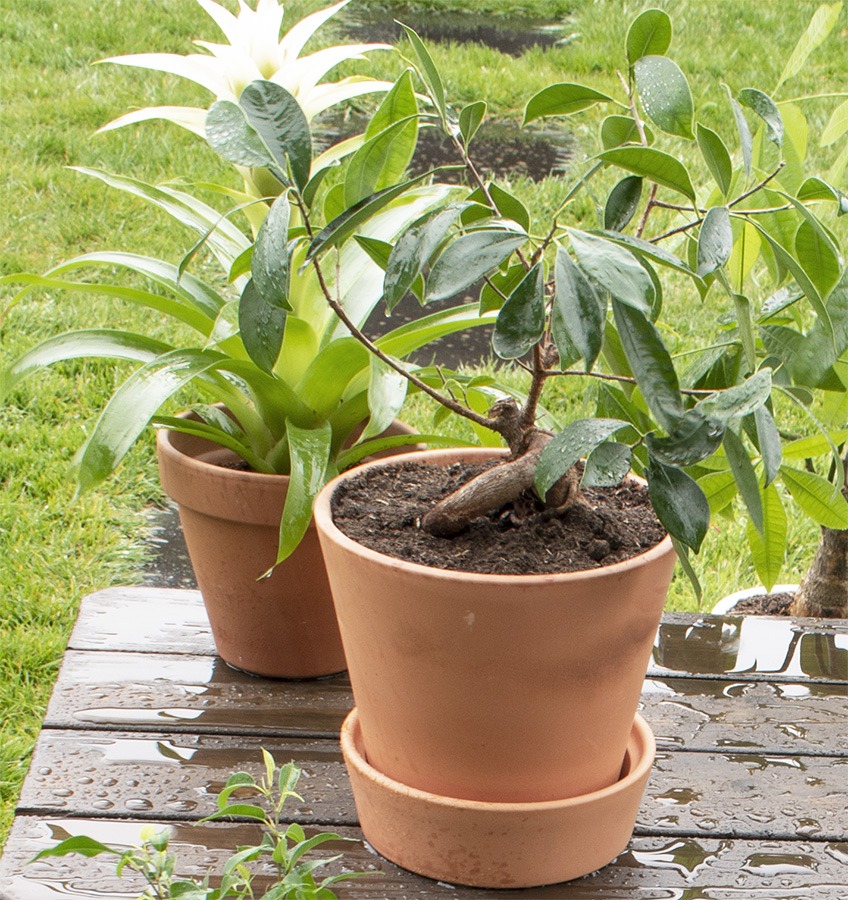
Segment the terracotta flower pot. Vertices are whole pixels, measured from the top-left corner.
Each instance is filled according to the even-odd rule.
[[[480,575],[435,569],[398,560],[365,548],[344,535],[332,522],[332,495],[343,476],[326,487],[317,498],[314,513],[333,592],[368,762],[386,777],[416,790],[453,798],[486,802],[545,802],[583,795],[609,787],[619,778],[647,666],[676,559],[669,538],[635,559],[593,570],[559,575]],[[474,461],[491,457],[491,450],[448,450],[409,454],[404,460],[449,465],[459,458]],[[368,465],[391,466],[391,460]]]
[[[205,604],[219,656],[234,667],[258,675],[289,678],[316,677],[342,671],[346,665],[316,530],[311,524],[300,546],[268,579],[256,580],[273,565],[277,551],[279,528],[289,477],[227,468],[220,464],[236,460],[235,455],[203,439],[161,429],[156,436],[160,475],[164,491],[176,502],[191,561]]]

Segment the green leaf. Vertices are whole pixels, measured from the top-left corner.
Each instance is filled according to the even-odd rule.
[[[275,165],[275,160],[257,133],[248,122],[241,107],[233,101],[223,100],[215,103],[209,109],[206,119],[206,137],[213,150],[226,160],[237,165],[254,168],[263,168]]]
[[[598,155],[598,159],[617,166],[658,184],[678,192],[694,202],[697,197],[690,177],[684,165],[676,158],[662,151],[650,147],[636,146],[626,146],[607,150]]]
[[[716,514],[729,505],[737,494],[736,483],[732,473],[728,471],[711,472],[697,480],[707,500],[711,513]]]
[[[265,302],[271,306],[290,310],[291,306],[288,300],[290,269],[288,245],[288,235],[290,216],[290,206],[287,194],[282,194],[273,203],[258,232],[252,255],[251,272],[255,288]]]
[[[663,248],[642,239],[618,232],[604,231],[602,236],[612,242],[628,249],[640,259],[646,259],[685,274],[691,278],[696,278],[695,273],[691,267],[681,259]]]
[[[525,355],[543,336],[545,325],[545,299],[544,268],[542,263],[537,263],[527,274],[512,293],[499,312],[492,337],[494,351],[501,359],[516,359]]]
[[[770,396],[772,384],[772,370],[766,367],[748,378],[742,383],[718,392],[698,402],[695,408],[702,414],[717,419],[727,425],[754,412],[765,404]]]
[[[778,81],[776,91],[786,81],[800,72],[803,68],[812,52],[822,44],[837,23],[842,7],[842,2],[820,5],[813,15],[805,32],[797,43],[785,65],[784,69]]]
[[[344,198],[346,207],[350,207],[379,190],[392,186],[402,177],[412,158],[417,141],[418,129],[418,120],[416,115],[395,123],[369,140],[351,156],[344,182]]]
[[[783,448],[783,458],[789,460],[800,461],[830,454],[834,444],[841,444],[848,440],[848,429],[842,429],[831,432],[828,436],[822,434],[798,439],[787,443]]]
[[[763,92],[753,88],[745,88],[740,90],[737,96],[740,103],[750,108],[767,124],[767,139],[779,147],[783,144],[784,130],[784,125],[779,109],[771,98]]]
[[[270,303],[264,298],[257,288],[254,280],[250,280],[245,287],[240,298],[238,311],[240,335],[248,354],[253,362],[265,372],[271,373],[281,350],[284,336],[287,317],[287,311],[279,305]]]
[[[836,486],[826,479],[815,474],[783,465],[780,470],[783,481],[793,498],[805,513],[811,517],[817,524],[831,529],[842,530],[848,529],[848,502]]]
[[[822,297],[826,297],[839,279],[841,272],[841,259],[837,249],[821,228],[817,229],[810,221],[806,220],[800,224],[795,236],[795,254],[800,264],[816,287]]]
[[[364,440],[382,434],[391,424],[400,412],[407,394],[408,380],[374,355],[370,356],[370,375],[368,393],[369,420],[359,440]]]
[[[636,123],[632,117],[620,115],[610,115],[603,120],[600,131],[601,142],[604,149],[609,149],[629,143],[641,144],[641,137]],[[643,126],[648,144],[653,143],[654,137],[650,130],[647,126]]]
[[[672,542],[680,564],[692,587],[699,607],[701,603],[703,592],[697,573],[693,566],[689,557],[690,552],[689,548],[673,537],[671,537]]]
[[[628,445],[613,441],[598,444],[587,456],[583,474],[580,484],[581,488],[602,487],[613,487],[621,483],[630,470],[632,462],[632,454],[631,449]]]
[[[753,413],[758,445],[763,463],[765,479],[764,484],[766,488],[772,483],[779,471],[782,459],[782,445],[781,438],[773,417],[767,406],[763,405],[756,409]]]
[[[651,457],[665,464],[682,467],[694,465],[712,455],[721,444],[724,434],[724,424],[716,419],[706,417],[696,410],[687,410],[685,414],[679,419],[666,437],[657,437],[652,433],[647,436],[647,444]]]
[[[627,33],[625,45],[627,61],[631,66],[644,56],[649,55],[663,55],[671,45],[673,31],[671,21],[667,13],[659,9],[648,9],[639,14],[630,25]]]
[[[658,55],[648,55],[640,57],[634,64],[637,89],[643,106],[649,118],[660,130],[689,139],[694,137],[692,129],[694,110],[694,105],[687,79],[676,63],[664,56]]]
[[[85,835],[78,835],[66,839],[53,846],[43,850],[33,857],[31,861],[71,854],[76,854],[91,858],[106,853],[113,855],[120,856],[121,852]]]
[[[372,139],[391,126],[418,115],[418,104],[415,94],[411,70],[407,69],[401,75],[383,99],[367,126],[364,136],[366,140]]]
[[[527,273],[522,263],[518,262],[507,267],[506,271],[498,270],[490,275],[481,289],[479,309],[481,315],[499,310],[505,301]]]
[[[390,254],[386,268],[384,283],[384,296],[388,311],[392,311],[408,292],[430,258],[442,242],[459,214],[467,207],[465,203],[451,205],[428,214],[414,223],[401,234]]]
[[[673,431],[684,410],[679,390],[679,384],[670,355],[655,327],[643,313],[614,299],[613,308],[617,330],[628,361],[650,410],[667,432]]]
[[[262,822],[266,821],[266,813],[261,807],[251,804],[240,804],[228,805],[222,809],[198,821],[199,824],[226,818],[234,819],[243,818],[255,821]]]
[[[833,112],[821,135],[820,142],[822,147],[830,146],[845,135],[848,131],[848,100],[838,106]]]
[[[696,137],[702,155],[711,173],[724,197],[728,196],[731,186],[733,174],[732,160],[726,146],[720,136],[715,132],[697,122],[696,129]]]
[[[296,99],[283,87],[273,82],[259,80],[247,85],[239,96],[239,103],[248,121],[269,151],[280,171],[285,174],[287,158],[292,177],[302,192],[308,183],[311,169],[312,151],[311,133],[307,119]]]
[[[494,182],[488,186],[488,193],[495,205],[497,211],[503,218],[512,220],[525,231],[529,233],[531,224],[529,212],[522,202]],[[476,204],[483,204],[488,202],[483,193],[479,188],[469,196],[468,200]],[[462,221],[468,225],[465,214]],[[471,207],[468,212],[473,212],[476,207]]]
[[[787,519],[777,489],[772,485],[762,491],[763,525],[761,534],[749,519],[746,526],[748,539],[757,575],[768,592],[778,580],[784,563],[787,537]]]
[[[573,262],[569,254],[561,247],[557,247],[555,282],[555,304],[569,341],[585,361],[586,371],[590,371],[601,350],[604,336],[605,311],[592,285],[583,273]]]
[[[614,433],[629,424],[619,419],[593,418],[595,419],[580,419],[572,422],[550,440],[543,449],[538,462],[535,475],[535,488],[539,498],[545,498],[548,492],[566,473],[577,462]]]
[[[581,267],[592,280],[606,290],[618,301],[646,313],[650,313],[655,297],[654,285],[648,273],[631,252],[604,238],[574,229],[569,229],[570,238]]]
[[[761,494],[756,474],[744,444],[734,431],[729,429],[725,433],[723,443],[729,464],[741,496],[747,508],[752,521],[757,531],[763,534],[763,511]]]
[[[467,105],[461,110],[459,117],[459,126],[461,135],[467,147],[477,132],[485,117],[487,106],[486,102],[480,100]]]
[[[729,87],[725,86],[729,97],[731,106],[738,132],[743,160],[743,164],[746,175],[750,177],[752,165],[753,141],[751,131],[740,105],[732,95]]]
[[[536,94],[529,100],[524,113],[523,126],[542,117],[551,116],[567,116],[584,110],[600,102],[614,102],[613,98],[594,89],[580,84],[572,83],[559,83],[547,87]]]
[[[500,264],[513,252],[525,243],[527,236],[523,233],[505,229],[494,228],[469,233],[461,236],[452,241],[432,266],[426,285],[425,302],[437,301],[452,297],[469,287]]]
[[[286,426],[291,460],[291,472],[282,519],[276,565],[285,560],[299,544],[311,521],[313,499],[326,481],[332,438],[332,429],[328,421],[313,429],[303,429],[288,421]]]
[[[706,497],[696,481],[681,469],[665,465],[651,458],[647,473],[649,495],[654,509],[661,523],[671,536],[698,553],[709,526],[710,510]]]
[[[618,232],[623,230],[631,220],[637,209],[642,195],[643,179],[635,174],[623,178],[613,187],[606,201],[604,212],[604,229]]]
[[[406,33],[418,61],[417,70],[428,88],[430,96],[436,107],[443,122],[447,122],[447,112],[444,88],[440,74],[429,52],[415,31],[402,23],[400,23]]]
[[[698,239],[698,265],[697,274],[701,277],[711,274],[726,264],[730,258],[733,247],[733,235],[729,210],[725,206],[720,206],[709,209],[702,223]]]

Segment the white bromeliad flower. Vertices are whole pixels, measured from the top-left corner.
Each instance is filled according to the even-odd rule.
[[[278,0],[257,0],[255,11],[240,0],[237,16],[213,0],[196,0],[217,24],[229,44],[194,41],[208,53],[191,54],[145,53],[112,57],[102,61],[165,72],[189,79],[210,91],[217,100],[236,100],[247,85],[258,79],[270,80],[285,88],[297,99],[308,119],[339,103],[364,94],[388,91],[391,83],[360,76],[351,76],[335,82],[320,82],[329,71],[344,61],[363,58],[368,51],[393,48],[384,44],[363,44],[332,46],[301,57],[302,49],[320,26],[351,1],[346,0],[305,17],[280,38],[284,9]],[[193,107],[159,106],[140,109],[121,116],[99,129],[105,131],[151,119],[166,119],[204,137],[205,109]]]

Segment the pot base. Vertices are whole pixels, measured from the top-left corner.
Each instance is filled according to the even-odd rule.
[[[341,744],[361,825],[367,841],[385,858],[411,871],[444,882],[490,888],[522,888],[557,883],[583,876],[609,863],[625,849],[632,834],[641,800],[655,755],[655,740],[649,727],[639,715],[635,717],[620,779],[608,788],[560,801],[521,803],[492,803],[448,798],[409,787],[383,775],[367,762],[356,708],[346,718],[341,733]]]

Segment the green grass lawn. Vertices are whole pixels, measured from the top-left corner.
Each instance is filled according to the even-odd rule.
[[[194,238],[140,204],[66,168],[75,164],[100,167],[154,182],[176,177],[237,182],[201,142],[172,125],[157,123],[95,136],[96,128],[132,107],[160,104],[208,104],[208,94],[173,77],[90,63],[106,56],[148,50],[188,52],[193,36],[218,40],[214,26],[192,0],[143,0],[94,6],[82,0],[27,0],[0,20],[2,99],[0,149],[5,171],[0,188],[0,273],[41,272],[60,260],[93,249],[124,249],[177,261]],[[75,363],[22,386],[0,412],[0,524],[0,844],[3,839],[81,596],[104,587],[136,581],[144,555],[145,509],[161,501],[150,439],[133,450],[117,479],[75,501],[67,474],[72,456],[119,377],[111,366]],[[562,15],[577,39],[563,48],[531,50],[520,60],[477,46],[438,46],[432,51],[445,73],[449,98],[457,105],[485,94],[495,117],[517,119],[526,99],[546,83],[591,77],[596,85],[615,89],[627,20],[641,5],[617,0],[467,0],[462,6],[505,16],[512,8],[528,15]],[[715,80],[771,90],[789,53],[816,8],[817,2],[774,3],[761,0],[656,0],[675,20],[677,59],[690,74],[695,98],[718,123],[728,116]],[[41,294],[17,306],[0,328],[0,359],[9,359],[43,336],[66,328],[131,324],[139,314],[93,298]],[[739,526],[719,518],[699,562],[708,601],[735,586],[754,582]],[[845,86],[848,24],[844,18],[825,48],[813,56],[809,70],[785,89],[782,97]],[[551,208],[561,188],[556,179],[538,186],[519,179],[511,186],[537,212]],[[814,535],[809,527],[793,536],[799,552],[787,565],[787,580],[795,579],[811,553]],[[821,103],[811,114],[811,154],[820,154],[815,136],[837,101]],[[400,71],[396,57],[383,53],[372,65],[373,75],[392,77]],[[599,121],[589,114],[575,122],[579,154]],[[672,607],[693,608],[694,599],[684,579],[673,585]],[[288,5],[287,21],[324,4],[299,2]],[[432,413],[421,404],[411,407],[409,420],[423,424]],[[428,0],[420,8],[456,9],[450,0]],[[707,313],[695,310],[688,320],[694,333]],[[579,409],[579,399],[567,390],[564,401]]]

